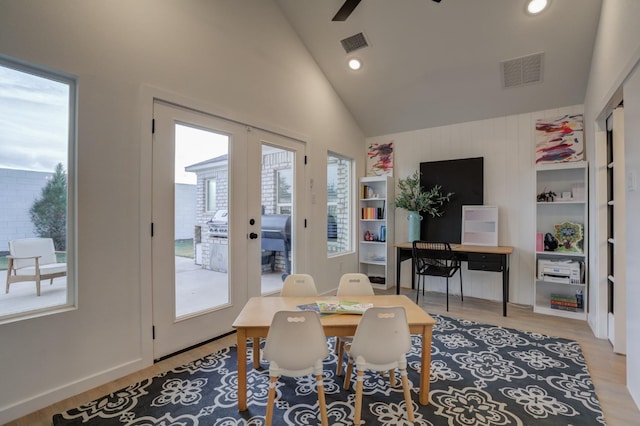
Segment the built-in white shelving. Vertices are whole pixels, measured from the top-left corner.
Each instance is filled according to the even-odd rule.
[[[394,236],[394,210],[393,206],[394,196],[393,179],[389,176],[361,177],[359,189],[358,230],[359,270],[369,277],[374,287],[382,289],[386,289],[394,285],[395,271]]]
[[[536,275],[534,279],[534,312],[569,318],[585,320],[587,315],[588,285],[587,269],[588,195],[587,163],[583,161],[575,162],[544,164],[536,166],[536,194],[552,192],[553,199],[536,202],[536,244],[535,253]],[[550,246],[545,244],[545,237],[548,233],[557,238],[558,234],[556,226],[564,223],[577,224],[581,227],[582,239],[578,244],[571,244],[558,238],[558,248],[549,251]],[[569,225],[566,232],[572,232]]]

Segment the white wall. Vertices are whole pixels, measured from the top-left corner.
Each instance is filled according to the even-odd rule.
[[[635,187],[631,190],[627,190],[626,197],[627,218],[626,222],[627,236],[627,268],[626,272],[627,284],[626,292],[627,300],[627,382],[630,392],[636,403],[640,407],[640,338],[640,315],[637,304],[640,299],[640,262],[636,261],[640,252],[640,222],[639,218],[640,206],[640,187],[638,182],[640,171],[640,67],[636,66],[635,70],[624,85],[625,139],[625,170],[635,176]]]
[[[598,120],[604,118],[612,107],[623,97],[625,105],[625,166],[639,171],[640,155],[640,129],[638,124],[640,120],[638,72],[632,75],[632,71],[640,59],[640,3],[636,0],[604,0],[600,20],[598,34],[595,45],[585,103],[585,129],[588,140],[593,141],[593,136],[598,128]],[[627,192],[627,299],[631,304],[639,300],[638,265],[634,260],[640,258],[640,228],[637,221],[639,204],[637,192]],[[640,406],[640,347],[637,341],[638,331],[640,324],[640,310],[629,304],[627,311],[627,381],[632,397]],[[589,321],[598,336],[605,337],[606,327],[606,292],[591,291],[591,297],[602,296],[590,300],[591,309]],[[596,182],[602,181],[601,176],[604,172],[605,159],[597,157],[590,165],[590,174]],[[590,252],[592,258],[604,252],[595,248],[604,246],[605,233],[597,234],[597,230],[592,229],[591,235],[595,237],[591,241],[593,248]],[[606,271],[595,268],[598,264],[592,261],[590,265],[590,276],[597,277],[602,286],[605,282]],[[598,222],[600,213],[592,202],[590,214],[592,227]],[[591,143],[588,147],[590,153],[598,152]],[[599,189],[591,185],[592,194]]]
[[[41,197],[43,189],[52,175],[52,172],[45,172],[9,169],[0,169],[0,206],[2,206],[2,215],[0,219],[0,252],[8,252],[8,242],[15,239],[36,237],[37,232],[31,220],[29,211],[35,201]]]
[[[54,2],[0,0],[0,54],[78,76],[78,310],[0,326],[0,424],[150,364],[150,300],[141,282],[145,244],[141,244],[141,213],[147,194],[141,194],[140,165],[149,161],[141,156],[141,146],[151,141],[141,139],[147,105],[142,105],[142,87],[155,87],[214,107],[225,115],[302,137],[308,142],[307,184],[313,178],[318,205],[305,205],[309,226],[304,256],[322,292],[334,286],[341,272],[356,270],[357,260],[354,254],[327,260],[325,242],[326,236],[326,213],[325,206],[327,149],[357,159],[356,175],[364,175],[363,134],[273,2],[262,0],[229,1],[225,0],[117,0],[103,1],[61,0]]]
[[[560,115],[582,113],[582,106],[568,107],[420,130],[377,137],[367,139],[367,144],[394,141],[394,177],[396,184],[400,178],[405,178],[420,166],[420,162],[476,157],[484,157],[484,204],[499,206],[499,245],[514,246],[514,252],[510,260],[510,302],[533,305],[533,291],[535,235],[535,121],[540,118],[548,118]],[[464,295],[502,301],[502,276],[497,272],[467,271],[465,263],[463,269]],[[395,241],[406,241],[408,222],[404,210],[397,210],[395,222]],[[445,292],[445,281],[441,279],[430,279],[426,288],[435,291]],[[409,261],[402,265],[402,285],[409,286],[411,275]],[[451,294],[459,294],[458,278],[454,277],[450,290]]]

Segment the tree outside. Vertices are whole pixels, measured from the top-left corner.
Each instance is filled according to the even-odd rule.
[[[67,206],[67,176],[62,163],[58,163],[52,177],[42,189],[41,197],[35,201],[30,210],[31,220],[39,236],[45,238],[52,238],[56,250],[61,251],[66,251],[66,228]]]

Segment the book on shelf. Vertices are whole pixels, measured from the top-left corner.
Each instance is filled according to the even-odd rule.
[[[571,312],[577,312],[578,310],[578,308],[573,306],[568,306],[553,304],[551,304],[551,309],[568,311]]]
[[[578,301],[576,297],[554,294],[550,295],[550,307],[553,309],[572,311],[574,312],[581,308],[578,303]]]
[[[364,219],[370,219],[374,220],[379,219],[384,219],[384,208],[382,207],[363,207],[362,210],[362,214],[361,218]]]
[[[360,197],[361,199],[365,199],[369,198],[369,186],[367,185],[361,185],[361,192]]]
[[[350,314],[363,314],[368,308],[373,307],[373,303],[366,303],[351,301],[316,301],[320,313]]]

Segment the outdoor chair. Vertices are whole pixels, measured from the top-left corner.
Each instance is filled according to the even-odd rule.
[[[54,278],[66,276],[67,267],[66,263],[58,263],[52,238],[28,238],[9,241],[9,249],[7,274],[6,283],[6,293],[9,293],[10,284],[18,282],[33,281],[36,283],[37,296],[41,295],[41,280],[50,279],[50,286]]]
[[[389,370],[390,383],[391,387],[395,386],[395,369],[399,370],[401,377],[408,419],[411,424],[414,420],[413,405],[407,375],[407,365],[406,354],[411,348],[411,338],[406,313],[403,307],[372,307],[367,309],[358,325],[352,342],[347,348],[347,354],[349,358],[345,375],[345,386],[348,390],[354,361],[356,366],[356,391],[354,425],[359,425],[361,417],[364,374],[365,370],[371,370],[383,373]]]
[[[419,294],[421,284],[423,296],[425,286],[424,281],[426,276],[446,277],[446,310],[449,311],[449,280],[456,272],[460,271],[460,284],[461,300],[463,301],[461,262],[451,248],[449,243],[443,242],[414,241],[412,251],[415,272],[418,276],[416,292],[416,303],[418,303]]]
[[[270,379],[266,417],[266,425],[270,426],[272,422],[277,381],[280,376],[299,377],[314,374],[316,381],[322,426],[328,426],[328,421],[323,382],[323,361],[329,354],[326,338],[318,313],[314,311],[280,311],[275,314],[268,332],[262,357],[269,362],[269,373]]]

